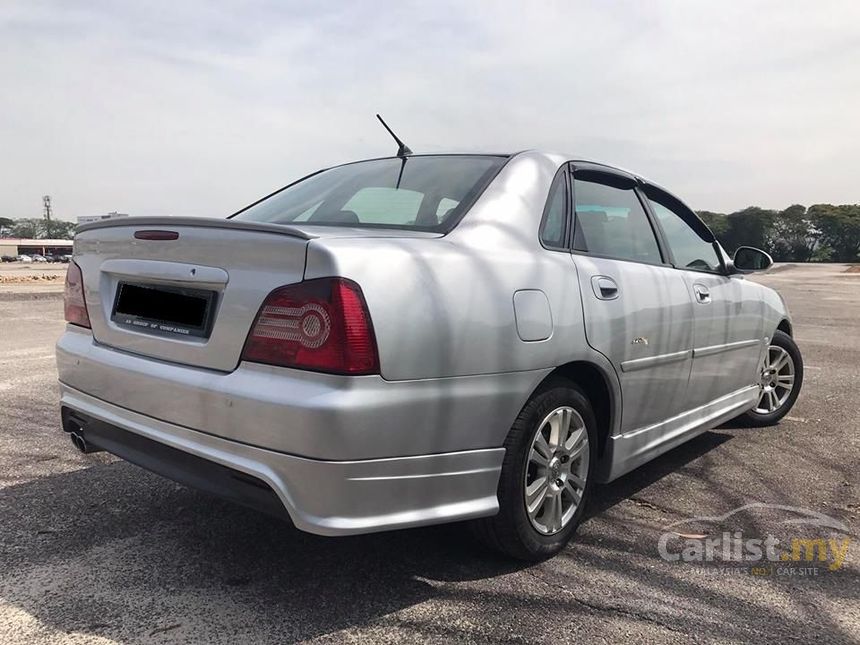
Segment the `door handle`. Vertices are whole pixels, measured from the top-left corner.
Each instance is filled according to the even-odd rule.
[[[602,300],[611,300],[617,298],[619,295],[619,289],[617,284],[613,279],[606,276],[598,276],[592,276],[592,287],[596,297]]]
[[[701,304],[707,304],[711,302],[711,297],[709,289],[703,285],[699,284],[694,284],[693,287],[696,297],[697,302]]]

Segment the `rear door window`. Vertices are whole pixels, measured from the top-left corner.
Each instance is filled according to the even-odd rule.
[[[654,264],[662,264],[662,258],[656,238],[647,215],[633,188],[622,188],[594,179],[583,180],[577,177],[574,184],[575,213],[574,250],[605,257]]]

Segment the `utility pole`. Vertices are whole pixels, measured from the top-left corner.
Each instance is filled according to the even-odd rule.
[[[48,238],[52,238],[52,227],[51,222],[52,212],[51,195],[45,195],[42,197],[43,203],[43,216],[46,222],[46,234]]]

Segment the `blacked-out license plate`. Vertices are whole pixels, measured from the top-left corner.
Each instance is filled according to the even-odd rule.
[[[213,291],[147,284],[121,282],[118,286],[111,319],[114,323],[134,329],[138,331],[162,335],[183,336],[206,338],[210,335],[217,293]]]

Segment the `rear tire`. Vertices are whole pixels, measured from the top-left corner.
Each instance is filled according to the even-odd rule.
[[[528,561],[539,561],[553,556],[563,549],[577,528],[591,493],[596,468],[598,439],[596,421],[590,402],[576,385],[564,379],[552,379],[542,386],[528,401],[514,423],[504,443],[505,452],[498,489],[500,511],[496,516],[473,521],[472,529],[477,538],[492,549],[505,555]]]
[[[801,390],[803,379],[803,363],[799,349],[794,341],[787,333],[777,330],[774,335],[759,371],[759,399],[754,408],[740,416],[738,420],[749,427],[761,427],[774,425],[791,410]]]

